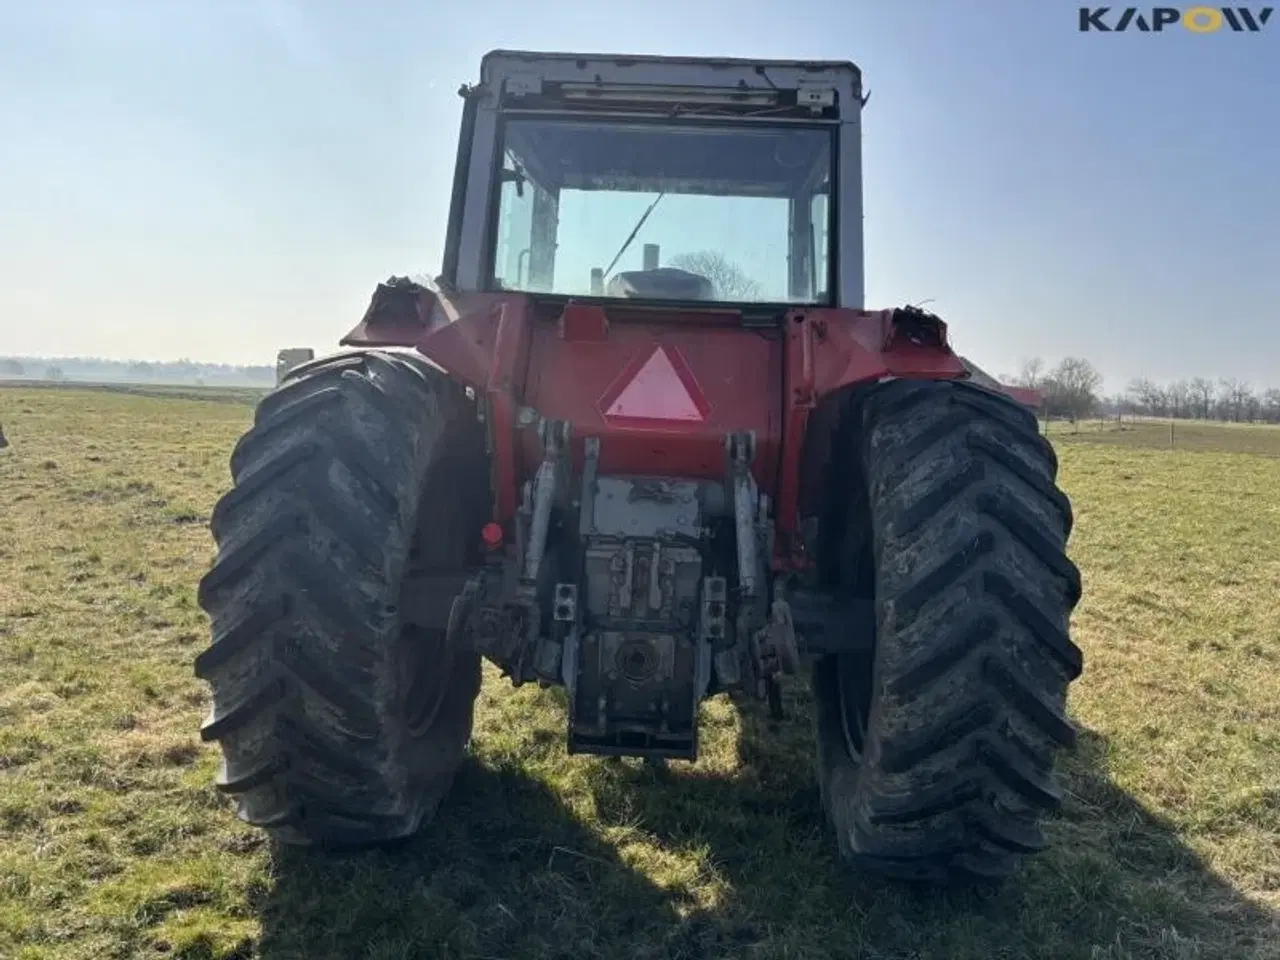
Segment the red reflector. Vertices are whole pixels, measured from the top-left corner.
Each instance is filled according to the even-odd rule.
[[[648,358],[619,392],[603,399],[608,404],[604,412],[605,418],[633,420],[661,420],[691,422],[700,422],[707,416],[708,408],[688,368],[678,353],[657,345]]]
[[[484,542],[489,548],[494,548],[500,545],[503,540],[503,531],[501,526],[495,522],[489,522],[482,528],[481,535]]]

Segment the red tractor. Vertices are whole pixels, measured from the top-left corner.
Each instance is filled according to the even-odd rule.
[[[813,688],[820,793],[842,852],[857,867],[888,876],[942,881],[1003,878],[1043,845],[1042,818],[1060,802],[1053,758],[1077,736],[1064,705],[1083,658],[1067,632],[1081,577],[1065,552],[1073,514],[1033,412],[952,352],[944,322],[919,308],[864,310],[859,71],[853,64],[499,52],[484,57],[479,84],[460,90],[465,103],[441,277],[430,286],[395,278],[377,288],[365,317],[341,342],[352,350],[295,367],[263,402],[230,459],[234,485],[212,512],[218,559],[200,584],[199,602],[212,618],[213,643],[196,661],[215,701],[202,735],[222,745],[221,789],[236,797],[240,816],[287,843],[335,847],[392,841],[417,832],[445,795],[468,746],[484,657],[513,680],[567,688],[569,753],[695,760],[700,702],[721,693],[778,703],[779,675],[806,672]]]

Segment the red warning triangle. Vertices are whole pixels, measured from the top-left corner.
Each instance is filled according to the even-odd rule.
[[[678,356],[674,360],[665,347],[658,346],[604,412],[605,416],[611,418],[700,422],[706,417],[705,401],[701,401],[688,386],[694,381],[685,367],[683,376],[677,366],[686,367]]]

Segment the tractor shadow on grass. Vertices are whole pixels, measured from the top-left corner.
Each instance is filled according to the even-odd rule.
[[[620,860],[617,851],[589,832],[548,787],[518,771],[490,769],[469,758],[434,820],[413,839],[393,848],[338,856],[280,847],[273,851],[274,884],[255,905],[264,927],[257,954],[264,960],[343,960],[347,958],[472,960],[522,957],[579,958],[674,955],[663,952],[631,954],[625,944],[649,942],[655,933],[672,928],[677,919],[669,896]]]
[[[624,960],[862,960],[1001,960],[1076,957],[1089,960],[1246,960],[1276,956],[1266,944],[1280,941],[1280,923],[1213,874],[1168,826],[1114,786],[1105,774],[1105,740],[1087,731],[1064,769],[1069,801],[1050,829],[1051,850],[1029,863],[1020,877],[999,891],[933,892],[854,876],[840,863],[816,793],[807,691],[791,690],[786,697],[790,719],[775,725],[758,709],[743,713],[737,772],[722,778],[679,764],[666,773],[578,757],[600,827],[636,842],[624,851],[601,838],[550,789],[522,772],[467,763],[435,821],[397,850],[336,857],[286,850],[276,852],[276,883],[257,905],[264,926],[259,955],[265,960],[349,958]]]
[[[1250,901],[1205,865],[1168,824],[1114,785],[1105,772],[1106,739],[1084,730],[1075,754],[1061,764],[1068,800],[1049,828],[1050,850],[1028,862],[1021,875],[1000,890],[932,891],[855,876],[837,859],[835,838],[823,817],[813,769],[812,729],[807,691],[793,690],[787,694],[788,720],[773,724],[761,708],[744,710],[738,746],[741,767],[731,780],[700,775],[695,768],[658,776],[635,770],[629,783],[608,784],[596,797],[604,820],[611,809],[637,823],[667,849],[701,855],[721,890],[716,905],[687,913],[670,936],[684,958],[793,957],[812,960],[868,958],[938,960],[1009,958],[1086,958],[1090,960],[1242,960],[1280,957],[1280,916]]]

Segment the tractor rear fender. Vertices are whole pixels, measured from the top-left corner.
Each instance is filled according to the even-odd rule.
[[[726,468],[725,437],[736,431],[754,431],[757,445],[752,471],[759,488],[774,499],[779,558],[794,556],[799,549],[802,459],[810,417],[823,401],[845,388],[892,378],[935,379],[968,378],[970,371],[949,345],[945,322],[917,308],[871,311],[822,308],[789,310],[782,323],[750,323],[739,309],[711,306],[547,301],[521,294],[470,294],[448,297],[404,280],[380,286],[363,320],[341,342],[350,346],[412,346],[482,398],[490,431],[495,521],[507,529],[517,510],[521,485],[536,471],[542,455],[536,427],[540,417],[571,423],[574,468],[582,468],[584,438],[599,437],[599,473],[723,479]],[[803,472],[822,468],[806,455]]]

